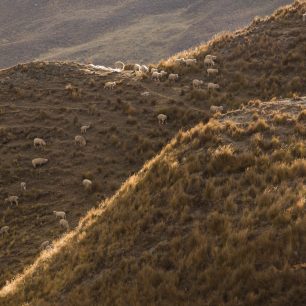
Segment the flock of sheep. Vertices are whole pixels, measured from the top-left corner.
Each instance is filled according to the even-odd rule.
[[[66,219],[66,213],[63,211],[53,211],[53,213],[56,217],[60,219],[58,224],[67,231],[70,229],[69,223]],[[48,163],[48,159],[39,157],[32,160],[32,165],[35,169]],[[4,199],[4,203],[9,203],[7,204],[18,206],[19,204],[19,196],[15,195],[11,195]],[[45,140],[41,138],[35,138],[33,142],[34,148],[44,149],[47,145]],[[75,144],[81,146],[86,146],[86,141],[85,137],[81,135],[77,135],[75,138]],[[93,184],[91,180],[87,179],[83,179],[82,184],[86,191],[90,191]],[[40,247],[40,250],[50,249],[53,245],[48,241],[43,241]],[[4,236],[4,235],[9,233],[10,226],[6,225],[0,228],[0,235]],[[87,131],[91,126],[89,123],[88,125],[84,125],[80,127],[81,134],[85,135]],[[20,183],[21,192],[25,192],[27,189],[27,185],[25,181]]]

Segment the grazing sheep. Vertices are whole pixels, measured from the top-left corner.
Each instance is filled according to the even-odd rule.
[[[139,79],[143,79],[145,76],[145,74],[141,71],[135,71],[136,78]]]
[[[185,59],[184,62],[185,62],[187,66],[189,66],[193,65],[197,63],[197,59]]]
[[[87,125],[85,125],[80,128],[81,132],[81,134],[86,134],[87,130],[88,129],[92,126],[89,124]]]
[[[203,81],[202,80],[194,79],[192,83],[194,89],[195,88],[200,88],[201,86],[202,84],[203,86]]]
[[[219,71],[218,69],[214,69],[210,68],[206,70],[208,71],[207,72],[208,76],[215,75],[217,75]]]
[[[63,219],[62,218],[59,222],[60,226],[64,228],[68,231],[70,227],[69,228],[69,224],[67,220]]]
[[[26,182],[22,182],[20,183],[21,191],[26,191]]]
[[[161,77],[162,79],[162,74],[158,72],[153,72],[152,75],[152,80],[160,81]]]
[[[162,70],[160,73],[162,78],[166,77],[168,74],[166,71]]]
[[[125,64],[123,62],[119,61],[118,61],[116,62],[115,63],[115,68],[118,69],[124,70],[125,68]]]
[[[8,196],[4,201],[4,203],[8,203],[9,201],[10,205],[16,204],[14,205],[18,206],[19,203],[18,202],[19,197],[17,196]]]
[[[160,113],[157,117],[159,124],[162,125],[166,124],[167,120],[167,115],[161,114]]]
[[[209,59],[216,60],[217,58],[217,56],[211,55],[207,55],[206,54],[205,59]]]
[[[41,166],[47,163],[48,163],[48,159],[44,158],[36,158],[32,160],[32,164],[35,169],[37,166]]]
[[[86,139],[82,136],[78,135],[76,136],[75,137],[75,144],[81,146],[86,146]]]
[[[304,23],[305,21],[306,23],[306,13],[304,13],[302,18]]]
[[[104,89],[110,89],[110,90],[114,89],[117,84],[115,83],[117,82],[106,82],[104,86]]]
[[[151,68],[150,72],[153,74],[154,72],[158,72],[158,69],[156,68]]]
[[[150,92],[146,91],[142,93],[141,92],[141,96],[149,96],[150,94]]]
[[[141,65],[140,70],[140,71],[144,73],[148,73],[149,72],[149,68],[145,65]]]
[[[218,84],[212,83],[208,83],[207,87],[208,89],[209,90],[213,90],[221,88],[220,87],[220,85]]]
[[[174,60],[176,61],[175,62],[181,65],[186,63],[186,62],[185,58],[178,58]]]
[[[224,108],[222,107],[224,106],[218,106],[212,105],[210,108],[210,112],[213,114],[218,112],[222,112]]]
[[[1,235],[8,234],[9,228],[9,226],[4,226],[0,229],[0,233]]]
[[[46,250],[51,248],[51,244],[50,241],[47,240],[47,241],[42,242],[40,246],[40,250]]]
[[[85,190],[86,190],[90,191],[92,188],[92,181],[88,179],[84,179],[82,182],[83,187],[84,185]]]
[[[212,58],[205,58],[204,60],[204,64],[211,67],[215,65],[215,63]]]
[[[137,64],[134,64],[133,69],[135,71],[140,71],[141,69],[141,65]]]
[[[34,145],[35,149],[37,147],[45,147],[46,145],[46,143],[43,139],[39,138],[35,138],[34,141]]]
[[[56,217],[57,219],[58,217],[62,219],[66,219],[66,213],[63,211],[53,211],[53,213]]]
[[[178,80],[179,78],[178,74],[169,74],[168,78],[170,82],[171,81],[175,81],[174,82]]]

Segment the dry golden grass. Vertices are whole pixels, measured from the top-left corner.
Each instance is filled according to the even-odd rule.
[[[252,117],[248,115],[248,109],[252,110],[252,104],[241,112],[229,114],[219,120],[212,120],[206,125],[200,124],[188,131],[179,133],[155,158],[145,164],[141,171],[128,179],[114,196],[101,203],[97,209],[91,210],[74,231],[56,242],[53,251],[43,253],[27,271],[0,291],[0,305],[48,305],[129,305],[203,305],[203,300],[208,305],[297,305],[302,306],[305,302],[306,279],[305,264],[306,223],[305,206],[306,149],[303,136],[294,131],[294,125],[274,125],[273,129],[261,128],[251,138],[249,127],[254,125]],[[306,107],[306,98],[299,103],[288,100],[260,104],[267,111],[257,120],[261,126],[272,126],[274,121],[272,111],[290,115],[296,119],[304,114],[296,110]],[[239,137],[233,137],[233,131],[239,129]],[[84,173],[83,177],[92,177],[92,173]]]

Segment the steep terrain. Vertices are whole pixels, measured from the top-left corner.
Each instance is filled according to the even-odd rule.
[[[39,0],[1,0],[0,5],[0,68],[12,66],[18,63],[36,59],[45,60],[76,60],[84,62],[91,61],[95,63],[112,64],[119,59],[133,61],[152,62],[205,41],[218,32],[224,30],[232,30],[246,24],[256,15],[262,16],[269,14],[280,5],[289,4],[291,0],[238,0],[166,0],[127,0],[123,1],[71,0]]]
[[[75,63],[41,62],[26,64],[0,71],[0,133],[1,137],[0,200],[13,193],[20,196],[19,208],[0,202],[0,226],[10,225],[10,233],[0,238],[0,278],[1,286],[38,256],[41,242],[57,238],[62,232],[52,210],[65,210],[71,226],[75,227],[88,210],[113,194],[128,177],[139,170],[145,161],[151,158],[181,130],[187,130],[200,122],[208,122],[210,105],[223,105],[227,111],[241,108],[205,126],[201,124],[187,133],[180,132],[162,154],[150,163],[112,198],[88,215],[78,229],[59,242],[47,263],[41,263],[45,255],[33,267],[35,275],[25,288],[10,286],[1,291],[4,305],[18,305],[29,300],[34,305],[56,305],[63,299],[69,305],[93,305],[104,296],[106,305],[120,305],[127,292],[129,304],[152,304],[197,305],[207,292],[215,292],[205,298],[213,304],[233,305],[236,293],[241,305],[261,305],[262,299],[279,301],[273,305],[285,305],[289,298],[296,298],[296,306],[301,302],[300,286],[292,290],[296,280],[302,285],[305,280],[301,267],[306,258],[303,247],[305,183],[305,98],[298,98],[306,94],[305,75],[306,32],[300,16],[306,11],[305,3],[297,2],[292,6],[281,9],[269,19],[255,22],[246,30],[216,38],[207,45],[188,51],[188,56],[197,56],[198,62],[194,67],[186,68],[173,64],[173,58],[161,64],[166,70],[180,73],[180,80],[172,85],[167,81],[156,83],[149,79],[136,80],[132,72],[112,73]],[[208,53],[216,54],[220,75],[212,81],[222,84],[220,90],[210,94],[206,89],[192,89],[190,83],[195,78],[211,81],[206,76],[202,58]],[[195,278],[195,271],[200,268],[204,254],[195,246],[204,244],[202,234],[209,225],[211,221],[212,229],[206,245],[213,244],[208,254],[208,273]],[[80,133],[80,126],[87,122],[93,123],[86,136],[88,144],[84,149],[74,146],[74,136]],[[39,156],[49,158],[50,162],[41,169],[32,169],[31,160]],[[87,194],[80,185],[84,177],[94,180],[94,191]],[[44,137],[48,147],[42,151],[33,148],[33,137]],[[258,288],[251,281],[243,287],[236,279],[252,272]],[[166,113],[169,118],[167,126],[158,126],[157,113]],[[244,270],[239,272],[239,251],[244,259],[244,254],[253,254],[253,258],[246,257]],[[265,285],[278,274],[282,276],[269,293]],[[119,84],[113,92],[102,87],[106,81],[115,81]],[[218,282],[229,270],[234,273],[228,285]],[[245,250],[232,250],[239,242],[240,233],[242,241],[250,242]],[[175,173],[164,169],[168,154]],[[20,181],[27,181],[28,190],[22,194],[20,190]],[[175,236],[178,240],[174,252],[169,243]],[[152,262],[147,258],[156,247],[158,251]],[[214,236],[230,229],[220,241]],[[272,238],[280,237],[280,242],[268,246]],[[7,292],[15,293],[15,299],[5,298]],[[44,281],[40,277],[44,266],[47,270]],[[177,157],[185,152],[188,163]],[[232,208],[222,216],[227,202]],[[252,249],[262,242],[259,254]],[[233,254],[232,258],[223,247],[228,246]],[[218,157],[215,163],[209,161],[214,154]],[[275,294],[288,283],[278,298]],[[200,241],[190,235],[199,232]],[[188,260],[187,255],[194,248],[195,253]],[[197,280],[191,292],[190,280]],[[192,265],[198,251],[200,260]],[[140,94],[145,91],[151,92],[147,98]],[[291,248],[283,249],[288,242],[291,238]],[[282,95],[292,99],[278,101]],[[58,254],[60,244],[66,252]],[[266,252],[262,260],[258,257],[266,248]],[[273,101],[263,104],[258,98]],[[216,253],[220,258],[211,265]],[[176,297],[168,303],[167,296]],[[167,279],[168,285],[159,284]],[[267,187],[268,197],[263,193]],[[211,139],[210,128],[214,131]]]

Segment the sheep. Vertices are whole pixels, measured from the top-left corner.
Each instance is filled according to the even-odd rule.
[[[26,182],[21,182],[20,185],[21,191],[26,191]]]
[[[53,213],[56,217],[57,219],[59,217],[61,219],[66,219],[66,213],[63,211],[53,211]]]
[[[166,124],[167,120],[167,115],[161,114],[160,113],[157,117],[158,121],[160,125]]]
[[[145,65],[141,65],[140,70],[140,71],[144,73],[148,73],[149,72],[149,68]]]
[[[169,74],[168,78],[170,82],[173,81],[174,81],[174,82],[178,80],[179,78],[178,74]]]
[[[215,64],[215,63],[212,58],[205,58],[204,60],[204,64],[211,67],[216,65]]]
[[[81,134],[86,134],[88,128],[89,129],[91,126],[91,124],[86,125],[82,126],[81,125],[80,132],[81,130]]]
[[[52,247],[50,241],[47,240],[47,241],[42,242],[40,246],[40,250],[46,250],[51,248]]]
[[[197,63],[197,59],[185,59],[184,62],[185,62],[187,66],[189,66],[193,65]]]
[[[306,23],[306,13],[304,13],[302,18],[304,23],[305,21]]]
[[[44,158],[36,158],[32,160],[32,164],[35,169],[37,166],[41,166],[47,163],[48,163],[48,159]]]
[[[1,235],[8,234],[9,228],[9,226],[4,226],[0,229],[0,233]]]
[[[216,60],[217,58],[217,56],[211,55],[207,55],[206,54],[205,59],[209,59]]]
[[[166,71],[162,70],[160,73],[162,78],[166,77],[168,74]]]
[[[142,71],[135,71],[136,78],[139,79],[143,79],[145,75]]]
[[[35,138],[33,142],[34,144],[35,149],[37,147],[41,147],[41,148],[46,146],[46,143],[43,139],[39,138]]]
[[[214,69],[210,68],[211,69],[207,69],[207,72],[208,76],[213,75],[214,75],[218,74],[219,70],[218,69]]]
[[[90,191],[92,188],[92,181],[88,179],[84,179],[82,182],[83,187],[84,185],[85,190],[86,190]]]
[[[106,82],[104,86],[104,89],[112,89],[110,90],[115,89],[113,88],[117,85],[116,82]]]
[[[134,64],[133,69],[135,71],[140,71],[141,69],[141,65],[137,64]]]
[[[152,75],[152,79],[158,81],[160,81],[161,77],[162,79],[162,74],[158,72],[153,72]]]
[[[125,69],[125,64],[123,62],[119,61],[115,62],[115,68],[123,70]]]
[[[202,84],[203,86],[203,81],[202,80],[194,79],[192,82],[193,88],[200,88],[201,86]]]
[[[156,68],[151,68],[150,72],[153,74],[154,72],[158,72],[158,69]]]
[[[185,60],[186,62],[185,58],[179,58],[175,59],[175,62],[181,65],[186,63]]]
[[[60,226],[64,228],[68,231],[70,227],[69,228],[69,224],[67,220],[63,219],[62,218],[59,222]]]
[[[86,140],[83,136],[79,135],[76,135],[74,141],[75,139],[75,144],[81,146],[86,146]]]
[[[11,206],[12,205],[15,204],[17,207],[19,203],[18,202],[19,197],[17,196],[9,196],[4,200],[4,204],[5,203],[9,202]]]
[[[221,88],[220,87],[220,85],[213,83],[208,83],[207,87],[208,89],[209,90],[213,90]]]
[[[213,105],[210,107],[210,111],[213,115],[213,113],[222,112],[224,108],[222,107],[224,106],[217,106]]]

